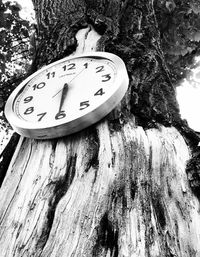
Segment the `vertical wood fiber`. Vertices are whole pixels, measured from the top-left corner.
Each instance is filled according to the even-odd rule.
[[[0,191],[0,244],[1,252],[4,257],[34,256],[47,257],[88,257],[92,256],[97,257],[159,257],[163,256],[198,257],[200,253],[199,241],[200,237],[199,228],[200,224],[199,203],[189,187],[185,168],[191,154],[188,142],[198,145],[197,136],[181,121],[173,87],[160,45],[160,37],[154,11],[154,1],[136,0],[128,0],[66,1],[34,0],[38,23],[38,35],[39,45],[33,65],[35,69],[71,53],[95,49],[109,51],[119,55],[125,62],[129,73],[130,81],[129,89],[121,104],[117,106],[113,112],[96,124],[76,134],[58,139],[41,141],[37,140],[21,139],[17,150]],[[186,142],[180,133],[186,135]]]

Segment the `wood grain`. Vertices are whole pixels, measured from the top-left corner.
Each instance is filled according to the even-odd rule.
[[[100,39],[91,44],[96,49],[105,49],[118,54],[126,61],[131,81],[129,90],[123,102],[103,121],[77,134],[57,140],[49,140],[45,141],[21,139],[0,191],[0,244],[1,254],[6,257],[36,256],[45,257],[80,257],[100,256],[105,257],[154,257],[161,256],[196,257],[200,256],[199,201],[191,191],[185,170],[187,162],[192,155],[189,142],[197,145],[197,139],[188,127],[181,125],[173,89],[160,47],[159,34],[156,25],[153,5],[155,2],[151,0],[129,1],[99,1],[86,0],[83,5],[87,10],[87,18],[101,35]],[[81,42],[74,40],[75,31],[80,29],[81,19],[77,19],[76,27],[71,24],[67,34],[68,40],[65,55],[79,46],[79,50],[88,48],[84,40],[91,37],[87,27],[87,34],[80,34]],[[37,52],[36,68],[61,56],[64,52],[43,55],[50,52],[51,47],[45,50],[48,40]],[[185,131],[187,142],[179,132]],[[74,5],[74,1],[65,1],[72,6],[72,11]],[[39,13],[39,1],[34,1]],[[118,9],[115,16],[108,15]],[[74,21],[71,14],[69,21]]]
[[[53,142],[49,140],[45,142],[21,139],[16,159],[11,164],[8,174],[1,190],[0,229],[0,244],[3,256],[65,256],[66,252],[68,256],[112,256],[118,252],[118,256],[147,256],[147,250],[151,256],[158,256],[171,251],[176,252],[185,256],[190,256],[191,251],[200,253],[198,242],[200,238],[199,228],[200,222],[198,210],[199,206],[198,200],[193,196],[189,187],[185,170],[186,161],[190,158],[189,150],[182,137],[174,128],[151,129],[144,131],[141,127],[135,128],[134,122],[130,120],[121,131],[111,133],[106,121],[96,126],[96,138],[84,132],[75,136]]]

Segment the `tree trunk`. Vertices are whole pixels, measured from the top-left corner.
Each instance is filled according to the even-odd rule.
[[[44,257],[85,256],[125,257],[170,256],[190,257],[200,256],[200,225],[199,202],[190,186],[186,171],[186,167],[198,142],[198,136],[181,121],[173,87],[160,45],[160,37],[152,0],[125,1],[94,1],[90,0],[68,1],[34,0],[38,23],[38,48],[33,65],[33,70],[67,55],[86,51],[103,50],[117,54],[125,61],[129,74],[130,82],[129,89],[121,103],[106,117],[96,124],[76,134],[58,139],[40,141],[21,137],[0,191],[0,242],[1,256],[7,257],[38,256]],[[192,180],[194,168],[190,167],[190,180]]]

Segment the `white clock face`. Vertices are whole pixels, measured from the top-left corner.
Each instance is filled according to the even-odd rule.
[[[42,72],[36,77],[34,78],[25,85],[23,90],[15,100],[14,107],[16,113],[23,119],[30,122],[34,122],[39,124],[46,123],[58,124],[64,120],[67,122],[77,118],[83,115],[83,113],[90,111],[104,101],[108,96],[112,94],[113,90],[112,86],[115,80],[116,70],[111,61],[105,59],[83,58],[76,58],[78,59],[69,60],[58,64]],[[63,89],[63,87],[66,92],[62,103],[61,104]]]
[[[112,109],[123,96],[127,88],[118,83],[119,77],[123,75],[118,69],[118,65],[112,60],[113,55],[111,53],[108,58],[107,54],[93,53],[70,58],[66,58],[48,66],[37,72],[27,79],[14,93],[5,111],[9,119],[11,113],[10,123],[20,133],[30,137],[41,138],[49,138],[61,136],[73,133],[84,128],[102,118]],[[127,74],[125,79],[127,85]]]

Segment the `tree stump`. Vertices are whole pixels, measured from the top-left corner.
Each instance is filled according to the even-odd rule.
[[[181,256],[179,257],[200,256],[200,225],[199,202],[190,188],[186,172],[187,161],[192,157],[191,147],[177,128],[182,128],[175,99],[175,93],[159,47],[159,36],[145,24],[154,20],[152,1],[138,1],[141,5],[139,9],[128,1],[110,1],[107,9],[109,14],[118,7],[120,2],[122,7],[114,17],[123,17],[120,24],[125,30],[117,32],[118,19],[115,25],[113,18],[98,16],[96,7],[103,1],[96,3],[88,0],[79,13],[74,13],[74,18],[65,18],[79,21],[77,27],[85,27],[77,30],[76,41],[71,35],[72,41],[66,46],[67,52],[76,45],[74,54],[86,51],[110,49],[123,54],[131,79],[128,92],[121,103],[117,106],[113,112],[96,124],[78,133],[58,139],[44,140],[25,139],[21,137],[0,191],[0,243],[1,255],[5,257],[28,257],[32,256],[49,257],[81,257],[97,256],[114,257]],[[140,54],[140,59],[134,58],[136,52],[129,43],[128,36],[137,24],[137,32],[134,36],[134,44],[138,46]],[[50,56],[44,56],[34,62],[37,68],[41,65],[46,57],[51,61],[56,59],[56,52]],[[84,15],[79,15],[86,11],[91,23],[97,28],[85,25]],[[54,8],[48,9],[49,1],[43,1],[43,14]],[[156,46],[144,47],[144,42],[148,37]],[[147,33],[143,43],[139,42],[143,32]],[[72,7],[71,12],[75,3],[71,1],[63,1]],[[141,25],[145,12],[150,14]],[[195,137],[186,126],[183,130]],[[127,23],[125,17],[128,13],[132,15]],[[43,54],[45,49],[41,48],[37,55]],[[53,26],[56,19],[52,19],[49,26]],[[39,19],[45,22],[44,17],[38,15]],[[47,28],[43,22],[43,32]],[[144,56],[141,55],[141,49],[144,49]],[[122,32],[126,35],[121,40]],[[48,12],[50,16],[57,13]],[[81,6],[82,0],[76,3]],[[37,7],[40,4],[33,1]],[[35,10],[40,13],[39,9]]]

